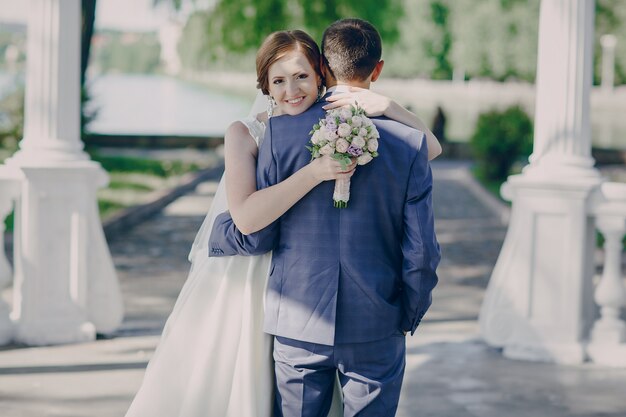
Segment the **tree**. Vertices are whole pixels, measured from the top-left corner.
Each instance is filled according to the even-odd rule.
[[[303,28],[319,41],[323,30],[331,23],[343,17],[358,17],[368,20],[377,27],[384,40],[391,43],[398,39],[397,17],[402,15],[402,0],[331,0],[321,1],[299,0],[217,0],[207,19],[207,43],[212,46],[211,54],[215,60],[221,58],[228,53],[243,53],[256,49],[271,32],[292,28]],[[176,10],[181,10],[183,0],[153,0],[155,5],[167,3]]]
[[[85,82],[85,76],[89,61],[91,42],[93,36],[96,11],[96,0],[82,0],[82,22],[81,45],[81,86],[84,86]]]
[[[430,1],[430,12],[431,18],[435,25],[436,29],[435,37],[426,42],[426,47],[428,54],[435,58],[436,65],[432,74],[432,78],[437,79],[452,79],[452,66],[449,59],[450,50],[452,45],[452,36],[449,21],[450,9],[446,3],[442,1]]]

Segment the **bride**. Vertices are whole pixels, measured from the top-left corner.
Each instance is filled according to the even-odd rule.
[[[237,228],[246,234],[258,231],[273,222],[322,181],[351,177],[354,171],[354,164],[343,170],[338,162],[327,156],[314,160],[283,182],[260,191],[256,191],[256,159],[259,142],[263,140],[267,118],[279,114],[297,115],[305,111],[322,96],[324,88],[319,66],[320,52],[314,40],[302,30],[276,32],[268,36],[259,49],[256,61],[258,87],[263,94],[258,96],[249,116],[232,124],[225,134],[225,173],[220,183],[212,205],[197,235],[189,256],[192,266],[187,280],[166,323],[160,342],[147,368],[142,384],[125,417],[271,417],[273,401],[273,371],[271,337],[262,331],[264,294],[271,254],[258,256],[208,257],[208,239],[215,216],[229,209]],[[366,90],[353,88],[349,92],[332,95],[327,108],[332,108],[357,101],[370,117],[383,115],[426,132],[430,160],[442,152],[438,141],[416,116],[387,98]],[[336,391],[329,416],[338,417],[342,415],[339,386]]]

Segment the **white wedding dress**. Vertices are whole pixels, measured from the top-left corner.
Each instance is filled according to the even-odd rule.
[[[148,365],[142,384],[125,417],[271,417],[273,405],[273,386],[272,337],[263,332],[264,298],[271,255],[208,258],[208,239],[215,216],[228,209],[224,178],[222,178],[211,207],[193,245],[189,256],[192,266],[187,280],[181,291],[166,325],[155,353]],[[258,145],[264,136],[265,125],[252,116],[242,120]],[[329,417],[339,417],[343,415],[337,385]]]

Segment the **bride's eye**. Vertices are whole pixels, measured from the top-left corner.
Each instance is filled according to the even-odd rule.
[[[274,81],[273,79],[273,84],[277,85],[278,84],[282,83],[283,80],[281,79],[275,79]]]
[[[309,75],[307,74],[299,74],[297,78],[300,79],[305,79],[309,77]]]

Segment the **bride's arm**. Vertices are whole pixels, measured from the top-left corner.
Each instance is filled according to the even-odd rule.
[[[276,220],[312,189],[323,181],[340,178],[348,178],[353,174],[355,165],[349,166],[347,172],[340,172],[341,164],[329,157],[318,158],[296,172],[284,181],[264,189],[256,191],[256,161],[258,148],[247,127],[242,122],[235,122],[228,129],[225,136],[225,172],[228,204],[230,213],[233,221],[241,233],[246,235],[259,231]]]
[[[339,93],[332,95],[326,99],[330,103],[323,108],[327,110],[345,105],[353,104],[356,101],[365,111],[367,115],[373,117],[382,115],[406,125],[412,127],[425,133],[428,150],[428,159],[431,160],[441,154],[442,150],[440,143],[435,136],[421,120],[416,115],[389,98],[366,89],[355,87],[350,87],[350,93]]]

